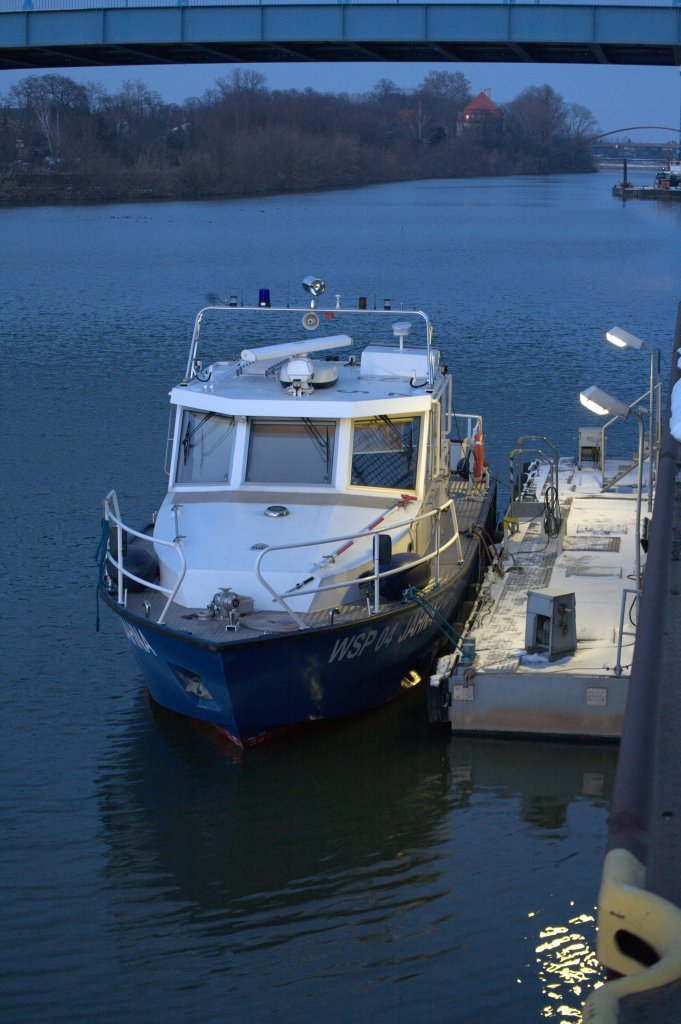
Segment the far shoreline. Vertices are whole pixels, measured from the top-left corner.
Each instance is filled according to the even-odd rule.
[[[61,206],[138,205],[155,203],[186,202],[204,202],[266,198],[351,190],[414,181],[436,181],[497,180],[505,178],[541,178],[568,175],[574,176],[615,171],[615,168],[594,167],[587,169],[493,174],[436,176],[430,175],[419,176],[391,177],[352,183],[327,184],[301,189],[286,188],[265,190],[174,194],[170,193],[160,194],[153,188],[138,188],[114,195],[101,193],[97,194],[95,188],[87,195],[84,190],[73,191],[73,185],[65,181],[57,188],[52,180],[49,188],[44,188],[41,196],[29,195],[36,182],[34,177],[27,189],[20,195],[0,196],[0,209],[35,208],[51,206]]]

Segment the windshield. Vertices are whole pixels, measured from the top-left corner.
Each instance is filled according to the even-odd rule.
[[[334,421],[315,421],[304,419],[300,421],[255,420],[251,423],[246,478],[246,482],[269,483],[285,483],[330,484],[332,480],[333,461],[336,425]]]

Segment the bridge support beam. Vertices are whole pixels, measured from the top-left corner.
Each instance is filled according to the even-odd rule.
[[[16,9],[0,11],[0,68],[27,68],[170,63],[324,61],[451,61],[586,63],[677,66],[681,63],[681,4],[658,7],[557,3],[380,3],[242,2],[237,5],[205,5],[198,0],[152,7],[117,6],[122,0],[73,0],[65,10],[17,10],[20,3],[32,0],[0,0],[0,6],[12,6]]]

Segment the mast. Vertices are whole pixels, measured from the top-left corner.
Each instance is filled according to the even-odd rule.
[[[680,107],[679,118],[679,138],[677,150],[677,158],[681,161],[681,98],[679,106]],[[679,66],[679,72],[681,75],[681,66]]]

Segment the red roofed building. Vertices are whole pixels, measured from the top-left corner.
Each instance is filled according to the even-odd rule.
[[[476,138],[483,138],[487,140],[491,140],[499,136],[503,127],[503,116],[501,112],[491,99],[491,90],[483,90],[466,106],[460,114],[457,121],[457,135],[461,136],[468,131],[475,133]]]

